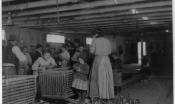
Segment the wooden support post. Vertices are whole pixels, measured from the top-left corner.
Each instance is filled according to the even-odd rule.
[[[141,33],[141,71],[143,68],[143,33]]]
[[[167,41],[166,43],[167,33],[165,32],[162,37],[163,37],[163,49],[164,57],[166,54],[166,45]],[[166,59],[166,57],[163,58]]]

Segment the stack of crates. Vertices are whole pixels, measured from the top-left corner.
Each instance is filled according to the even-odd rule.
[[[36,84],[36,77],[38,76],[30,75],[4,75],[6,76],[2,76],[2,92],[3,92],[2,96],[3,96],[2,100],[3,104],[33,104],[35,103],[36,89],[37,91]]]

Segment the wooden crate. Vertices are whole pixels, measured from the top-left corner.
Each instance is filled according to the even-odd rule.
[[[56,68],[58,69],[48,70],[40,71],[39,74],[39,84],[41,89],[42,95],[42,97],[45,97],[55,99],[65,99],[69,97],[74,95],[74,94],[71,88],[72,83],[73,79],[73,71],[71,70],[67,70],[70,68]]]
[[[3,94],[1,95],[3,95],[2,100],[3,104],[33,104],[35,103],[36,89],[36,77],[38,76],[30,75],[4,75],[6,76],[2,76],[2,90]]]

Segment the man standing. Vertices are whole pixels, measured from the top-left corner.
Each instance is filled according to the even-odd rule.
[[[36,48],[34,49],[36,49],[34,57],[34,62],[40,57],[44,56],[43,55],[42,53],[43,47],[41,44],[37,44]]]
[[[18,73],[19,66],[19,62],[23,63],[26,59],[26,57],[20,50],[18,46],[16,46],[18,41],[16,40],[18,40],[16,35],[12,34],[9,36],[8,42],[9,41],[8,45],[5,47],[4,51],[4,55],[3,59],[4,57],[3,62],[4,60],[3,64],[7,66],[6,67],[8,66],[7,63],[11,65],[15,66],[15,68],[10,68],[10,67],[8,68],[4,68],[3,66],[3,74],[6,75],[17,75]]]

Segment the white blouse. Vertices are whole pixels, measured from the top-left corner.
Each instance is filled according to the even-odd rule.
[[[96,55],[109,55],[111,52],[111,44],[109,40],[103,37],[99,37],[101,38],[96,38],[92,40],[91,47],[90,48],[90,52]]]
[[[35,62],[32,67],[32,70],[38,70],[39,66],[40,67],[52,66],[53,64],[53,66],[58,64],[55,63],[55,60],[51,57],[47,60],[46,61],[43,57],[39,57]]]

